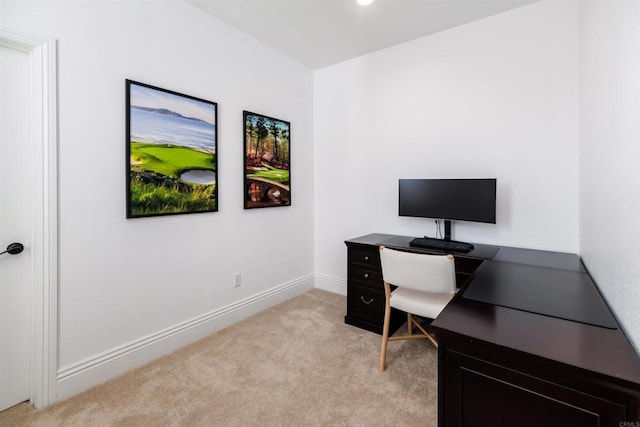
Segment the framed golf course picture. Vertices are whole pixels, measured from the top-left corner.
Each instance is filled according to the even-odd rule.
[[[127,180],[127,218],[209,212],[218,211],[217,154],[217,103],[126,79],[126,146]]]
[[[250,112],[243,111],[244,131],[244,209],[291,205],[290,156],[290,137],[291,127],[289,122]]]

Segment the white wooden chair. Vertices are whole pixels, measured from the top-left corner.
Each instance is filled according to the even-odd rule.
[[[388,341],[428,338],[437,348],[437,341],[414,319],[412,315],[435,319],[453,297],[456,291],[455,268],[453,255],[434,255],[414,253],[395,250],[380,246],[380,256],[385,292],[385,311],[379,371],[384,371]],[[408,335],[389,337],[389,326],[392,307],[407,312]],[[419,329],[420,333],[413,334],[414,325]],[[392,293],[391,284],[397,287]]]

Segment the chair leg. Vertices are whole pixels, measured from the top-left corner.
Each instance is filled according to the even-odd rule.
[[[381,352],[379,364],[379,371],[382,372],[385,370],[385,365],[387,348],[389,331],[390,317],[391,308],[390,305],[390,287],[388,283],[384,281],[385,293],[385,310],[384,319],[382,340],[381,347]]]
[[[412,325],[413,318],[412,317],[411,313],[407,313],[407,321],[408,331],[408,335],[412,335],[413,330]]]
[[[438,344],[437,342],[430,333],[425,330],[420,324],[416,322],[416,325],[420,330],[431,342],[436,348],[438,348]]]

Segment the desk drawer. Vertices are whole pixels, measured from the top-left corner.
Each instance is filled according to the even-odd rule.
[[[375,269],[380,269],[379,250],[377,247],[372,248],[351,248],[349,251],[349,262],[369,267]]]
[[[383,288],[378,289],[354,283],[349,287],[348,298],[348,310],[350,315],[361,319],[381,324],[381,322],[384,317],[384,305],[385,297]]]
[[[359,281],[370,285],[371,286],[376,286],[382,288],[382,275],[380,271],[375,269],[357,266],[353,266],[351,270],[351,279]]]

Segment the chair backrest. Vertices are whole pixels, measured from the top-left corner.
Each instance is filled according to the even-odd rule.
[[[454,260],[451,255],[435,255],[414,253],[395,250],[380,246],[380,252],[383,280],[395,286],[409,288],[426,292],[450,294],[456,292],[455,267]]]

